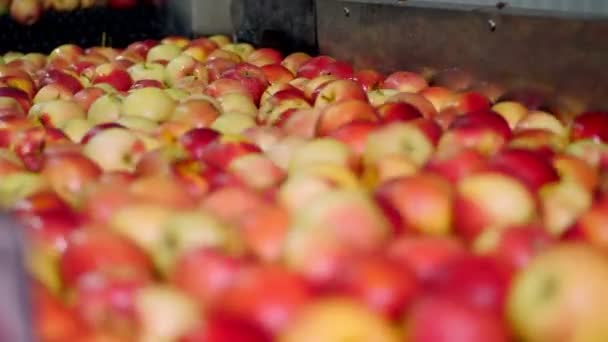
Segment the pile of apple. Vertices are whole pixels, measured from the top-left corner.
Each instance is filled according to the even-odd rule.
[[[7,13],[17,22],[23,25],[31,25],[37,22],[45,11],[71,12],[80,9],[90,8],[94,6],[107,6],[116,9],[126,9],[135,7],[139,0],[0,0],[0,15]],[[164,0],[147,0],[147,2],[156,3]]]
[[[374,70],[356,70],[344,61],[297,52],[284,57],[278,51],[230,41],[225,35],[190,40],[180,37],[135,42],[126,48],[59,46],[50,55],[9,53],[0,67],[0,205],[17,217],[28,240],[27,266],[31,275],[36,334],[41,341],[177,341],[183,342],[342,341],[487,342],[510,341],[607,341],[608,334],[608,112],[586,112],[572,104],[545,99],[532,92],[504,92],[500,87],[469,82],[463,74],[397,71],[387,76]]]

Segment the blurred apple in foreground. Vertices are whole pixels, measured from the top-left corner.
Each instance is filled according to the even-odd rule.
[[[544,341],[565,339],[575,341],[587,341],[600,340],[608,334],[607,316],[604,312],[607,307],[608,299],[605,292],[608,287],[608,260],[604,254],[585,245],[574,243],[564,243],[550,248],[533,259],[530,265],[516,277],[509,293],[508,306],[508,317],[517,336],[526,341]]]

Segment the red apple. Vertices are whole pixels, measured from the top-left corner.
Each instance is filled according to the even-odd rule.
[[[417,93],[424,89],[428,87],[428,83],[423,77],[418,74],[411,72],[403,71],[399,71],[393,73],[386,77],[382,84],[382,89],[395,89],[401,92],[413,93]]]
[[[489,164],[490,168],[503,172],[516,177],[527,185],[531,191],[536,192],[543,186],[549,183],[558,181],[559,177],[556,171],[551,164],[552,163],[537,152],[521,149],[511,149],[504,149],[490,159]]]
[[[386,77],[379,72],[375,70],[371,69],[365,69],[363,70],[356,71],[352,79],[360,84],[365,92],[368,92],[380,88],[380,86]]]
[[[356,100],[367,101],[367,95],[359,84],[350,80],[336,80],[325,83],[319,91],[314,100],[314,104],[315,108],[321,108],[334,103],[349,100]]]
[[[317,136],[325,136],[329,134],[343,126],[352,122],[378,122],[378,116],[373,107],[366,102],[360,100],[352,99],[334,103],[322,109],[319,118],[317,122],[316,131]]]
[[[236,318],[222,313],[212,313],[207,319],[204,327],[197,328],[187,334],[178,341],[183,342],[198,342],[202,341],[211,342],[221,342],[225,341],[238,342],[269,342],[272,338],[263,328],[247,319]]]
[[[234,285],[238,275],[243,266],[243,261],[237,258],[231,257],[212,249],[201,248],[197,248],[183,254],[176,263],[171,275],[171,282],[188,293],[200,303],[206,307],[212,307],[220,304],[220,301],[226,291]]]
[[[461,179],[477,172],[489,170],[488,169],[486,158],[478,151],[471,149],[463,149],[451,154],[442,155],[436,153],[426,166],[428,171],[439,173],[451,182],[457,182]]]
[[[69,239],[67,247],[60,260],[60,272],[67,285],[72,287],[83,281],[88,277],[97,276],[121,279],[147,280],[152,278],[152,265],[149,256],[129,241],[108,231],[93,229],[76,231]]]
[[[458,342],[472,341],[505,342],[509,341],[509,335],[501,319],[469,305],[446,298],[428,296],[418,301],[406,318],[407,341],[416,342]]]
[[[251,53],[246,59],[245,61],[253,65],[260,67],[271,64],[277,64],[281,62],[283,58],[280,52],[274,49],[268,48],[260,48]]]
[[[386,205],[391,206],[399,215],[403,226],[400,230],[412,229],[417,232],[430,235],[448,235],[452,226],[452,207],[453,193],[450,183],[439,175],[422,173],[408,177],[398,178],[381,185],[376,191],[376,196]]]
[[[119,91],[126,91],[130,89],[133,83],[130,74],[124,69],[122,69],[111,63],[107,63],[96,67],[94,76],[92,80],[92,84],[104,83],[109,84]]]
[[[282,332],[299,313],[302,308],[312,300],[312,292],[305,280],[299,275],[279,266],[265,266],[261,265],[247,267],[237,275],[234,284],[225,293],[220,303],[219,310],[232,316],[247,319],[251,319],[262,326],[265,330],[275,334]]]
[[[526,185],[514,177],[495,172],[482,172],[471,175],[460,180],[457,185],[457,193],[454,207],[455,229],[462,237],[470,241],[474,239],[485,230],[492,229],[503,229],[510,226],[530,223],[536,213],[536,205],[534,197]]]
[[[436,278],[431,281],[430,287],[433,293],[442,297],[452,298],[452,300],[464,303],[500,317],[503,313],[505,301],[509,283],[508,275],[502,267],[492,257],[486,256],[473,256],[471,255],[458,258],[449,263],[445,268],[438,273]]]
[[[348,295],[363,302],[372,310],[391,319],[399,318],[403,312],[408,309],[411,303],[420,290],[418,280],[412,271],[387,258],[372,258],[364,257],[349,265],[338,281],[338,293]]]
[[[360,157],[363,155],[369,134],[375,131],[379,127],[378,123],[366,121],[359,121],[357,120],[344,125],[339,128],[332,131],[329,135],[329,137],[336,139],[348,145],[355,154]]]
[[[377,110],[378,113],[383,122],[407,121],[423,117],[421,112],[414,106],[410,104],[403,102],[395,102],[391,103],[386,103],[379,107]]]
[[[514,227],[506,230],[501,233],[496,245],[490,253],[491,256],[496,259],[498,263],[514,274],[518,271],[522,270],[539,254],[552,246],[554,240],[542,226],[534,225],[528,225],[520,227]]]
[[[608,113],[604,112],[585,112],[575,117],[571,130],[571,140],[594,139],[604,142],[608,142],[608,132],[606,129],[608,121]]]

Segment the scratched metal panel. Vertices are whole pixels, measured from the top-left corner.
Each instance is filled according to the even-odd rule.
[[[540,87],[556,94],[573,97],[594,107],[608,107],[608,70],[606,64],[608,54],[608,21],[561,17],[516,15],[495,9],[491,11],[459,11],[437,8],[413,7],[393,2],[393,5],[333,0],[317,0],[317,32],[319,48],[321,52],[351,61],[359,67],[375,67],[387,72],[398,69],[417,69],[428,67],[439,70],[458,67],[475,75],[480,79],[498,82],[509,87],[524,84]]]
[[[498,6],[507,9],[511,9],[523,11],[523,13],[532,14],[536,12],[543,13],[551,12],[560,13],[565,15],[574,14],[579,14],[595,16],[604,16],[608,15],[608,1],[602,0],[507,0],[503,1],[491,0],[353,0],[354,2],[371,3],[396,4],[412,6],[427,6],[449,8],[470,10],[496,7]]]

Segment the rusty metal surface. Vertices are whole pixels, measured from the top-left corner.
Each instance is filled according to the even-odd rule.
[[[573,97],[593,107],[608,107],[608,21],[596,19],[532,16],[500,11],[458,11],[446,9],[409,6],[401,2],[393,4],[373,4],[357,1],[317,0],[317,33],[320,52],[353,62],[357,67],[374,67],[386,72],[399,69],[417,69],[428,67],[441,70],[457,67],[474,74],[477,78],[501,83],[509,87],[520,85],[533,85],[561,95]]]
[[[317,52],[315,21],[315,0],[267,0],[263,1],[255,0],[232,0],[231,8],[232,20],[235,31],[235,36],[241,41],[249,42],[259,46],[271,47],[276,48],[286,53],[297,51],[302,51],[313,53]]]

